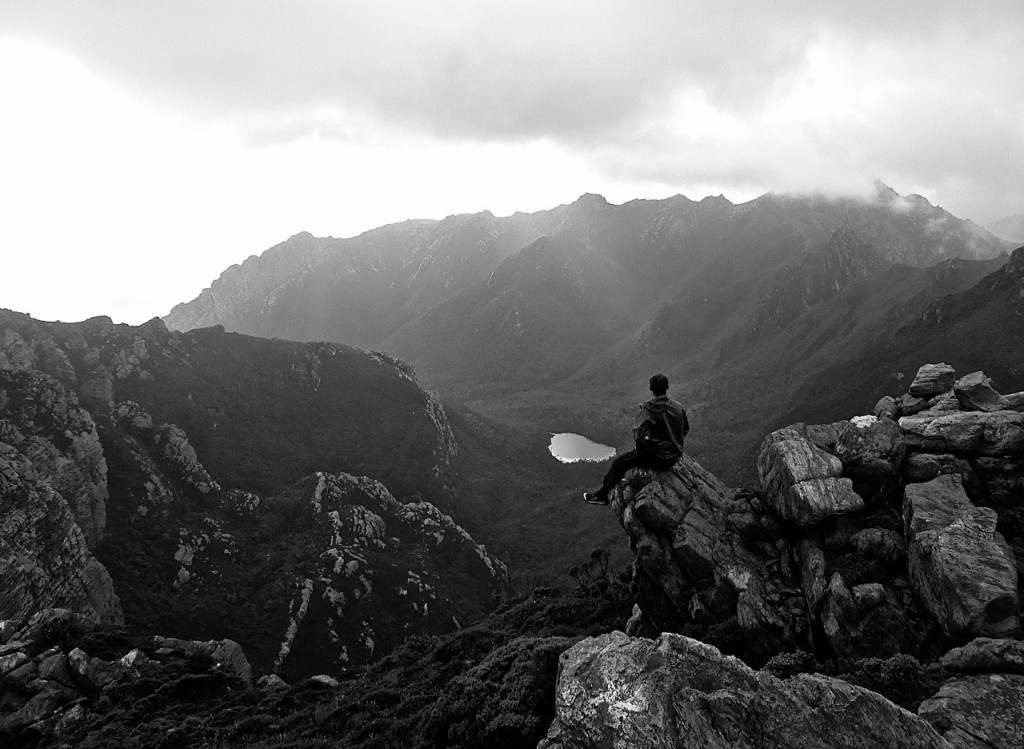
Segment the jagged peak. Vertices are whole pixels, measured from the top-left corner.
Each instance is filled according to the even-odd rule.
[[[700,205],[713,206],[731,206],[735,205],[732,201],[725,197],[724,194],[720,194],[713,196],[706,196],[699,201]]]
[[[606,198],[600,194],[587,192],[583,194],[575,201],[574,205],[585,206],[607,206],[609,204]]]

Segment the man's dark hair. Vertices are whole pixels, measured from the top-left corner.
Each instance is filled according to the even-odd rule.
[[[667,377],[663,374],[655,374],[650,379],[649,384],[650,390],[655,396],[665,395],[669,385]]]

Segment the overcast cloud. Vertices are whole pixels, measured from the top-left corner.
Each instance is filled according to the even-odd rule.
[[[314,137],[346,148],[499,146],[506,149],[540,143],[586,166],[603,183],[663,185],[663,196],[708,187],[742,200],[767,190],[858,190],[878,177],[903,193],[919,192],[959,215],[983,222],[1024,211],[1024,6],[1020,1],[746,2],[487,0],[325,2],[321,0],[177,0],[173,2],[4,0],[0,7],[0,39],[28,40],[71,55],[89,70],[138,97],[204,126],[228,128],[253,149],[280,147]]]

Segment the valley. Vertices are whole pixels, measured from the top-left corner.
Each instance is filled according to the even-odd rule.
[[[488,213],[390,225],[346,241],[303,234],[229,269],[197,298],[142,326],[115,325],[109,318],[55,324],[0,310],[0,455],[13,552],[0,559],[5,576],[19,580],[3,601],[10,620],[29,632],[34,609],[83,611],[105,627],[196,643],[209,637],[239,642],[254,670],[301,685],[317,673],[343,675],[352,684],[332,687],[356,695],[381,662],[385,680],[406,678],[414,660],[433,699],[461,704],[472,697],[444,687],[443,673],[466,679],[498,658],[498,688],[515,690],[520,667],[550,693],[559,655],[581,638],[620,627],[644,581],[624,581],[639,540],[623,533],[624,515],[579,501],[606,471],[607,462],[561,463],[548,448],[552,434],[579,433],[618,452],[631,448],[629,426],[651,373],[663,371],[688,412],[687,464],[700,485],[717,486],[720,518],[763,542],[751,519],[781,533],[764,509],[763,439],[788,424],[802,435],[875,411],[881,397],[906,391],[923,363],[941,362],[964,374],[981,369],[1005,393],[1024,384],[1024,251],[926,202],[879,185],[873,201],[770,195],[737,206],[722,198],[635,201],[616,207],[595,194],[543,212],[498,218]],[[772,651],[739,644],[732,593],[708,593],[715,615],[672,625],[761,664]],[[375,721],[409,697],[395,684],[381,702],[347,713]],[[547,702],[522,708],[532,737],[552,720]],[[835,646],[801,630],[800,642],[824,657]],[[466,646],[474,653],[461,667],[438,665]],[[1005,532],[1018,544],[1015,510],[1003,508]],[[864,519],[892,528],[889,509]]]

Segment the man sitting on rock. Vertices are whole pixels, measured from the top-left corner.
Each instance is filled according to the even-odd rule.
[[[609,505],[609,494],[630,469],[640,467],[656,470],[666,470],[672,467],[682,454],[684,439],[690,429],[685,409],[681,404],[667,396],[668,380],[664,374],[656,374],[650,378],[649,385],[653,397],[640,405],[632,428],[636,449],[623,453],[614,460],[603,480],[602,487],[595,492],[585,492],[582,497],[588,504]]]

